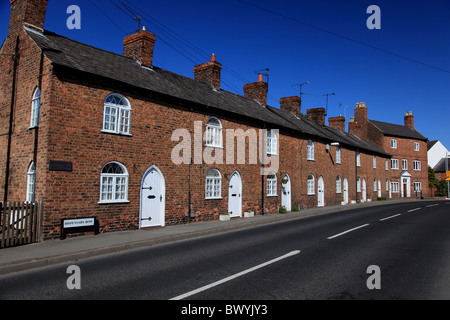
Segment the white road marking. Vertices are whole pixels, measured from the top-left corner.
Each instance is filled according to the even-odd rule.
[[[406,212],[413,212],[421,209],[423,208],[417,208],[409,210]]]
[[[329,240],[333,239],[345,234],[356,230],[364,227],[369,226],[369,224],[365,224],[360,226],[359,226],[348,230],[338,234],[332,236],[327,238]]]
[[[274,263],[298,254],[300,253],[300,250],[296,250],[289,253],[269,261],[256,266],[238,273],[223,279],[202,287],[183,294],[170,299],[171,300],[180,300],[196,294],[222,284],[229,281],[237,278],[246,274],[267,266]]]
[[[433,204],[431,205],[427,205],[426,207],[428,208],[440,205],[438,204]]]
[[[390,219],[396,217],[401,216],[401,214],[398,214],[394,215],[380,219],[378,220],[381,221],[382,221]]]

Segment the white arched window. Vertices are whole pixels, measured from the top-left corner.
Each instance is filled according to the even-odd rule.
[[[271,172],[267,177],[267,196],[277,196],[277,178],[275,173],[273,172]]]
[[[32,162],[29,167],[27,174],[27,188],[26,201],[29,202],[34,202],[35,200],[35,194],[36,174],[36,169],[35,164],[36,163]]]
[[[30,126],[31,128],[38,127],[39,125],[39,117],[41,101],[41,92],[38,86],[35,91],[33,95],[32,102],[31,115]]]
[[[104,102],[103,131],[112,133],[123,134],[130,134],[130,128],[131,106],[127,98],[119,94],[110,94],[105,98]]]
[[[342,193],[342,186],[341,177],[339,176],[337,176],[336,181],[336,193]]]
[[[310,195],[314,195],[315,193],[315,179],[313,175],[311,173],[308,177],[307,184],[307,194]]]
[[[117,162],[109,162],[103,166],[101,171],[100,190],[100,203],[121,202],[127,202],[128,180],[128,172],[125,166]]]
[[[213,147],[222,147],[222,140],[223,142],[222,135],[222,126],[220,120],[214,117],[212,117],[208,120],[206,130],[206,146]]]
[[[307,160],[314,160],[314,142],[311,140],[309,140],[307,146]]]
[[[269,130],[267,134],[267,154],[275,155],[278,154],[278,144],[277,135],[275,131],[273,130]]]
[[[206,199],[216,199],[221,198],[221,175],[218,169],[209,169],[206,175],[205,196]]]

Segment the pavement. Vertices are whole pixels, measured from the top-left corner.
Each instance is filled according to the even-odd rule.
[[[362,203],[305,209],[295,212],[290,212],[282,214],[276,213],[271,213],[263,215],[256,215],[250,218],[233,219],[229,221],[215,221],[168,226],[162,228],[109,232],[97,235],[68,238],[64,240],[49,240],[39,243],[0,249],[0,275],[8,274],[61,263],[65,263],[82,259],[134,249],[190,239],[265,225],[280,222],[298,219],[351,209],[397,203],[404,203],[408,201],[422,201],[414,199],[415,200],[399,200],[377,201]]]

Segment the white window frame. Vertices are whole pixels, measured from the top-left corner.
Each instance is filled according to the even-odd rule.
[[[391,192],[394,193],[399,193],[400,191],[400,183],[398,182],[391,182]]]
[[[421,171],[421,161],[415,160],[413,160],[413,170],[416,171]]]
[[[337,194],[341,194],[342,192],[342,180],[340,176],[337,176],[336,179],[336,192]]]
[[[39,118],[41,102],[41,92],[39,87],[37,87],[34,92],[32,100],[31,116],[30,123],[30,128],[34,128],[39,126]]]
[[[420,146],[419,142],[414,142],[414,151],[420,151]]]
[[[389,181],[390,180],[386,179],[385,187],[386,191],[389,191]]]
[[[358,151],[356,151],[356,165],[357,167],[361,167],[360,152]]]
[[[307,195],[315,195],[315,179],[313,174],[311,174],[308,176],[307,185]]]
[[[102,128],[102,132],[112,133],[117,134],[126,135],[130,135],[131,117],[131,106],[129,100],[125,96],[116,93],[112,93],[107,96],[104,101],[103,122]],[[113,98],[117,99],[114,102],[109,100],[113,99]]]
[[[273,172],[271,172],[267,177],[267,187],[266,185],[267,196],[277,196],[277,178],[275,173]]]
[[[374,192],[377,192],[377,180],[378,179],[374,178],[373,186]]]
[[[206,175],[205,188],[205,199],[220,199],[222,198],[221,193],[222,186],[221,185],[222,179],[221,174],[219,170],[215,168],[212,168],[207,171]]]
[[[361,191],[361,181],[360,177],[357,177],[357,193],[360,193]]]
[[[420,182],[414,182],[414,192],[418,192],[422,191],[422,183]]]
[[[373,159],[373,169],[376,169],[377,168],[376,161],[376,157],[374,154]]]
[[[391,170],[398,170],[399,168],[399,160],[397,159],[391,159]]]
[[[339,146],[337,147],[336,148],[336,164],[341,164],[341,150]]]
[[[29,167],[27,174],[27,182],[26,201],[29,202],[34,202],[35,200],[35,196],[36,176],[36,167],[34,162],[32,162]]]
[[[102,167],[100,177],[100,198],[99,203],[128,203],[128,183],[129,177],[128,172],[125,166],[117,161],[112,161],[107,163]],[[117,172],[104,172],[108,165],[115,165],[119,167],[122,171],[121,173]]]
[[[388,171],[389,169],[389,160],[387,159],[385,159],[385,170]]]
[[[315,153],[314,146],[314,142],[311,140],[309,140],[307,146],[307,160],[312,161],[316,160],[315,159],[314,154]]]
[[[222,132],[223,130],[221,121],[217,118],[216,117],[212,117],[208,119],[206,127],[206,146],[209,147],[219,148],[223,148],[223,134]]]
[[[397,140],[395,139],[391,139],[391,148],[393,149],[397,149]]]
[[[275,130],[269,130],[267,133],[267,154],[272,155],[277,155],[278,153],[278,141],[277,132],[276,134]]]
[[[402,170],[408,170],[408,160],[406,159],[402,159]]]

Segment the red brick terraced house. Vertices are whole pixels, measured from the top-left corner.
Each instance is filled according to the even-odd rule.
[[[123,39],[124,55],[109,52],[43,30],[47,0],[11,0],[11,15],[8,35],[1,48],[0,79],[0,193],[3,201],[45,201],[45,211],[42,224],[45,239],[59,237],[61,219],[97,217],[101,232],[146,228],[218,219],[219,214],[228,213],[231,217],[240,218],[246,210],[258,214],[274,212],[283,204],[289,211],[295,204],[300,210],[305,208],[374,200],[400,194],[384,187],[385,181],[401,182],[401,169],[385,168],[385,163],[392,163],[391,155],[396,155],[385,140],[391,138],[391,131],[380,131],[380,141],[345,131],[345,119],[341,117],[329,118],[329,126],[325,126],[325,110],[321,108],[307,110],[308,118],[300,116],[301,98],[295,97],[280,98],[280,109],[267,105],[268,84],[261,78],[256,82],[244,85],[244,96],[220,89],[221,65],[213,54],[210,61],[195,67],[193,79],[153,66],[153,49],[157,38],[152,33],[142,30]],[[420,149],[414,159],[421,161],[421,168],[426,169],[426,148],[423,139],[416,138]],[[410,183],[421,182],[424,189],[426,181],[412,169]],[[411,138],[397,136],[397,150],[401,150]],[[414,163],[408,158],[409,171]]]
[[[427,141],[429,140],[415,129],[414,118],[411,111],[408,111],[404,117],[404,125],[395,124],[372,120],[369,120],[367,116],[368,111],[364,103],[358,103],[355,109],[355,117],[349,124],[349,131],[360,137],[368,139],[390,153],[392,156],[391,160],[386,159],[385,170],[389,172],[389,176],[383,186],[389,193],[389,198],[400,198],[421,197],[429,194],[428,177],[428,172]]]

